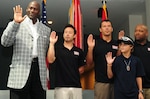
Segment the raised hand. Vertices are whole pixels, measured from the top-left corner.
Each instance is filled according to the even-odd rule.
[[[51,44],[55,44],[57,42],[58,38],[58,36],[56,36],[56,32],[54,31],[52,31],[50,35],[50,42]]]
[[[112,66],[112,64],[114,61],[116,57],[112,57],[112,52],[109,52],[105,55],[107,63],[108,64],[111,66]]]
[[[93,39],[93,35],[91,34],[90,34],[87,39],[87,41],[88,47],[93,48],[95,45],[95,39]]]
[[[124,30],[121,30],[118,34],[118,39],[121,39],[125,34]]]
[[[26,16],[22,17],[22,13],[23,13],[22,9],[19,4],[18,6],[17,4],[17,6],[13,8],[14,14],[14,21],[18,23],[20,23],[24,20]]]

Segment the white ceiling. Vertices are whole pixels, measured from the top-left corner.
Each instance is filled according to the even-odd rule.
[[[108,16],[111,21],[112,21],[114,29],[116,29],[117,30],[120,25],[126,23],[124,22],[128,21],[128,15],[131,14],[144,14],[145,12],[145,0],[106,0],[107,2]],[[68,12],[70,4],[70,0],[47,0],[47,19],[49,20],[53,20],[53,24],[50,26],[53,30],[61,32],[63,28],[68,22]],[[83,17],[83,30],[85,34],[93,33],[95,34],[99,34],[98,30],[99,24],[99,23],[101,20],[101,19],[97,17],[97,12],[98,8],[102,6],[102,0],[80,0],[81,4],[81,8]],[[0,3],[0,27],[5,27],[9,21],[9,20],[13,18],[13,10],[12,8],[16,5],[20,4],[23,8],[25,14],[25,11],[26,7],[31,0],[1,0]],[[40,0],[36,0],[40,2],[42,1]]]

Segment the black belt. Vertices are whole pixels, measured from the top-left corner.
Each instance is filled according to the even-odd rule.
[[[38,62],[38,57],[34,58],[33,57],[32,62]]]

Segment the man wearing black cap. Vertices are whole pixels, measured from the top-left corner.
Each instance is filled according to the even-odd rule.
[[[144,76],[144,70],[142,64],[142,63],[139,58],[136,57],[131,54],[132,50],[133,52],[134,43],[132,39],[126,36],[125,36],[118,40],[119,46],[119,50],[121,51],[121,55],[115,58],[116,57],[112,57],[112,52],[108,52],[106,56],[107,64],[107,72],[108,78],[113,78],[114,76],[114,98],[117,99],[144,99],[142,92],[142,76]]]

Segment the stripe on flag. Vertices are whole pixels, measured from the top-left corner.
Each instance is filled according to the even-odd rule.
[[[78,48],[83,48],[82,43],[82,38],[83,40],[82,33],[82,16],[80,4],[80,0],[70,0],[70,4],[69,15],[69,23],[73,25],[76,29],[77,31],[75,41],[75,46],[80,47]]]
[[[47,24],[47,20],[46,9],[46,0],[42,0],[42,14],[41,19],[42,23]],[[47,72],[47,88],[50,89],[50,85],[49,74],[49,64],[47,58],[46,58],[45,62],[46,60]]]

